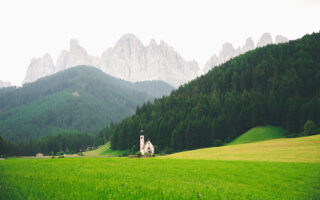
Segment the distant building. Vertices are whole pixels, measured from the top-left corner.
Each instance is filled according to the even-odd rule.
[[[140,151],[142,155],[145,155],[146,153],[150,155],[153,155],[154,153],[154,147],[150,141],[149,139],[145,144],[144,139],[144,135],[140,135]]]
[[[43,153],[37,153],[36,155],[37,159],[39,157],[43,157],[44,156]]]

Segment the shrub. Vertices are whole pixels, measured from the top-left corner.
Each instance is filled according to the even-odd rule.
[[[171,154],[172,153],[172,149],[170,147],[166,146],[163,151],[164,154]]]
[[[142,155],[140,151],[137,151],[136,154],[137,157],[141,157]]]
[[[65,154],[70,154],[70,152],[68,148],[65,150]]]
[[[308,136],[311,135],[316,134],[317,130],[316,132],[317,128],[315,124],[312,120],[307,120],[304,125],[304,135]]]
[[[57,156],[64,155],[64,151],[60,150],[62,151],[57,152],[56,154]]]
[[[138,147],[137,149],[136,145],[133,145],[131,148],[129,153],[131,154],[135,154],[133,153],[138,151]]]
[[[223,144],[223,143],[220,139],[216,139],[213,144],[213,146],[218,147],[218,146],[222,146]]]
[[[128,155],[128,153],[124,153],[120,156],[125,157],[129,156]]]
[[[159,153],[159,149],[157,145],[154,145],[154,151],[155,155],[157,153]]]

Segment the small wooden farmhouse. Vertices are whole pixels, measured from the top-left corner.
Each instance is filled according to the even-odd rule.
[[[154,147],[150,141],[149,139],[145,144],[144,139],[144,135],[140,135],[140,151],[142,155],[149,154],[149,155],[153,155],[154,153]]]

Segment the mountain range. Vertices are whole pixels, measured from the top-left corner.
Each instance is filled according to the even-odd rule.
[[[69,50],[63,50],[57,59],[55,65],[52,58],[49,54],[45,54],[42,58],[33,58],[28,68],[24,81],[24,83],[31,82],[43,77],[77,65],[87,65],[94,66],[100,69],[104,72],[112,76],[132,82],[136,82],[150,80],[161,80],[175,87],[176,87],[194,78],[198,75],[199,69],[197,62],[193,61],[186,61],[171,47],[162,40],[159,45],[153,39],[148,46],[144,46],[142,42],[132,34],[127,34],[120,38],[120,39],[113,48],[108,49],[99,57],[89,55],[87,51],[81,46],[77,40],[73,39],[70,42],[70,46]]]
[[[106,73],[117,78],[132,82],[136,82],[150,80],[161,80],[177,88],[183,84],[195,78],[200,75],[204,74],[212,68],[225,62],[236,56],[259,47],[274,43],[270,33],[264,33],[261,37],[256,46],[251,38],[247,39],[245,45],[241,48],[239,47],[235,49],[231,43],[225,43],[220,51],[219,56],[213,55],[207,62],[204,67],[200,69],[197,61],[187,61],[180,56],[172,47],[163,41],[158,44],[153,38],[146,47],[134,34],[126,34],[120,38],[113,48],[109,48],[99,56],[92,56],[81,46],[77,40],[73,39],[70,42],[70,46],[69,50],[62,50],[55,63],[50,54],[46,53],[43,57],[32,59],[26,73],[23,83],[32,82],[40,78],[66,69],[74,66],[83,65],[87,65],[94,66]],[[288,39],[278,34],[275,39],[275,43],[287,42]]]
[[[275,42],[274,43],[270,33],[264,33],[261,37],[256,45],[251,37],[247,38],[245,43],[241,49],[241,47],[235,48],[233,47],[232,43],[224,43],[222,49],[219,54],[219,57],[215,54],[209,59],[202,69],[202,73],[204,74],[206,73],[215,66],[221,65],[232,58],[245,53],[256,48],[256,47],[260,47],[267,46],[265,45],[276,43],[274,44],[284,43],[289,41],[286,37],[279,35],[278,34],[275,38]]]
[[[104,127],[112,122],[117,122],[134,113],[137,106],[149,101],[153,101],[154,98],[169,94],[173,87],[162,81],[152,81],[133,83],[112,77],[104,73],[100,70],[94,67],[84,66],[78,66],[58,72],[52,75],[41,78],[34,82],[24,84],[24,86],[19,88],[13,87],[4,88],[0,89],[0,134],[7,140],[16,142],[29,140],[51,135],[67,133],[84,133],[93,134],[98,132]]]

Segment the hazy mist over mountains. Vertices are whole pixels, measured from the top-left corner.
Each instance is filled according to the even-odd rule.
[[[88,65],[96,67],[100,69],[104,72],[110,75],[127,81],[134,82],[153,80],[161,80],[177,88],[181,85],[207,72],[213,67],[224,63],[234,57],[256,48],[266,46],[267,44],[289,42],[286,37],[279,35],[275,37],[274,42],[270,33],[264,33],[256,44],[250,36],[242,47],[234,48],[232,44],[228,42],[224,44],[218,56],[214,54],[201,69],[196,61],[185,61],[175,50],[175,49],[163,41],[158,44],[153,38],[146,47],[137,37],[132,34],[126,34],[120,38],[113,48],[109,48],[99,56],[95,56],[91,55],[79,44],[78,40],[71,39],[69,50],[62,50],[55,63],[49,53],[40,58],[33,58],[30,63],[23,83],[32,82],[42,77],[47,76],[74,66],[83,65]]]

